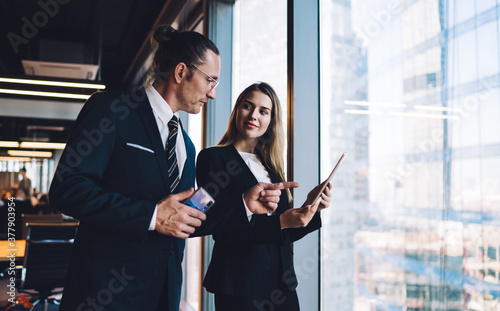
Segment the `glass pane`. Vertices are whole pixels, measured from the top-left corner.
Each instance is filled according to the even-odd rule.
[[[350,152],[333,180],[334,198],[331,208],[323,212],[322,245],[322,310],[500,310],[500,143],[500,124],[499,15],[494,1],[462,1],[414,0],[400,1],[321,0],[321,171],[324,179],[343,151]]]
[[[232,105],[234,105],[238,96],[245,88],[254,83],[260,81],[270,84],[276,92],[281,104],[284,127],[286,134],[287,92],[287,0],[253,0],[251,1],[236,1],[234,8],[234,20],[233,69],[233,76]]]
[[[200,261],[201,237],[195,238],[190,238],[186,240],[185,256],[183,262],[184,266],[183,271],[184,271],[185,293],[184,293],[186,302],[191,310],[201,310],[200,305],[200,290],[201,286],[200,277]]]
[[[236,1],[234,9],[234,34],[233,57],[233,105],[240,92],[254,82],[261,81],[269,83],[275,90],[282,104],[286,106],[287,74],[287,0],[254,0],[252,1]]]
[[[186,240],[183,264],[183,278],[184,290],[182,294],[182,304],[187,303],[190,308],[189,310],[201,310],[200,305],[200,295],[201,281],[200,258],[201,238],[190,238]],[[201,151],[202,131],[202,120],[201,113],[197,114],[190,114],[185,113],[180,117],[184,121],[185,129],[189,135],[195,146],[197,152]]]
[[[183,264],[183,278],[184,290],[182,293],[182,299],[181,306],[189,310],[202,310],[200,303],[200,293],[202,272],[200,262],[201,258],[200,253],[202,238],[190,238],[186,240]],[[185,129],[192,141],[195,147],[197,154],[202,148],[202,113],[194,114],[182,113],[181,118],[186,125],[187,125]],[[193,30],[203,34],[203,21],[200,21],[196,28]]]

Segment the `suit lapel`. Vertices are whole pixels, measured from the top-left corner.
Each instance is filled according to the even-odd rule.
[[[276,213],[281,214],[284,210],[288,209],[288,198],[286,190],[281,190],[280,201]],[[264,160],[263,162],[261,158],[261,161],[266,168],[266,169],[269,173],[272,183],[277,183],[281,182],[281,179],[268,167],[264,164]]]
[[[239,153],[233,145],[228,146],[229,152],[233,158],[237,160],[243,169],[236,180],[241,182],[242,191],[245,192],[253,186],[259,182],[257,180]],[[280,201],[277,212],[281,213],[280,211],[284,209],[286,210],[288,206],[288,196],[286,195],[286,191],[282,190],[281,192]],[[272,183],[277,183],[281,181],[278,177],[270,168],[265,165],[263,160],[259,158],[269,174]]]
[[[233,145],[227,146],[229,155],[235,160],[238,161],[239,166],[243,168],[236,180],[240,181],[241,188],[243,192],[245,192],[253,186],[259,182],[257,180],[239,153]]]
[[[139,102],[138,111],[145,129],[147,133],[152,146],[155,153],[156,160],[160,168],[160,172],[164,183],[164,188],[168,195],[170,192],[167,163],[166,155],[165,151],[154,115],[148,99],[144,89],[142,89],[144,96],[145,100]]]

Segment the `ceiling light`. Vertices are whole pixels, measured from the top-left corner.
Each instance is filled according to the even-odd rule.
[[[33,151],[15,150],[8,150],[7,153],[12,156],[18,156],[39,157],[52,157],[52,152]]]
[[[0,156],[0,161],[22,161],[27,162],[31,161],[31,158],[27,157],[10,157]]]
[[[447,107],[429,106],[415,105],[414,108],[418,110],[427,110],[442,111],[461,112],[461,109],[459,108]]]
[[[0,141],[0,147],[12,148],[16,148],[19,147],[19,143],[16,141]]]
[[[32,125],[27,125],[26,128],[29,131],[34,130],[53,131],[64,131],[65,127],[61,126],[50,126]]]
[[[19,140],[22,141],[28,141],[30,142],[33,141],[36,137],[36,141],[39,142],[50,142],[50,137],[41,137],[27,136],[25,137],[20,137]]]
[[[358,101],[345,101],[344,103],[348,105],[352,105],[369,106],[389,107],[404,108],[408,106],[406,104],[392,103],[378,102]]]
[[[61,98],[80,99],[88,99],[91,95],[76,94],[62,93],[50,92],[32,91],[22,90],[4,89],[0,89],[0,93],[8,94],[25,95],[34,96],[55,97]]]
[[[375,115],[379,115],[382,113],[379,111],[361,110],[351,110],[347,109],[343,111],[345,112],[343,113],[356,114],[364,114],[369,115],[367,114]]]
[[[61,150],[65,148],[66,144],[64,143],[60,143],[40,142],[21,142],[20,147],[21,148],[25,148],[44,149],[59,149]]]
[[[425,118],[444,119],[456,119],[459,117],[457,116],[452,115],[434,114],[416,113],[396,112],[392,112],[391,115],[399,116],[414,117]]]
[[[54,86],[59,87],[70,87],[77,88],[100,89],[104,89],[107,87],[102,84],[85,83],[67,82],[58,81],[36,80],[26,79],[8,78],[4,78],[0,77],[0,82],[11,83],[31,84],[36,85]]]

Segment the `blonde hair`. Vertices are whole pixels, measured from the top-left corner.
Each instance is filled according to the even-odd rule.
[[[226,146],[234,144],[238,136],[238,131],[236,125],[236,119],[238,110],[249,93],[254,91],[258,91],[268,96],[272,102],[271,119],[267,131],[260,137],[254,152],[261,158],[265,166],[272,170],[273,173],[276,174],[281,181],[286,181],[284,175],[284,143],[285,137],[283,127],[281,107],[280,102],[276,93],[270,85],[264,82],[257,82],[246,88],[238,97],[234,108],[231,113],[226,132],[219,142],[218,146]],[[290,192],[287,188],[287,194],[290,204],[292,201],[292,197]]]

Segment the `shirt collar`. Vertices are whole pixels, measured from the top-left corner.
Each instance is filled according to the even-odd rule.
[[[151,84],[145,88],[145,90],[153,110],[157,116],[162,122],[165,126],[168,123],[174,114],[168,103],[165,100],[157,91]],[[175,115],[179,118],[178,112]]]

